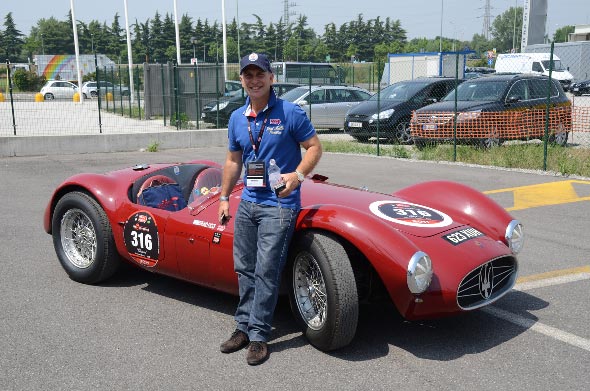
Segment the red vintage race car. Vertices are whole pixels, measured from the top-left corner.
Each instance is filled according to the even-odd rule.
[[[408,187],[389,195],[330,183],[326,177],[317,174],[302,183],[302,205],[284,273],[282,291],[289,295],[294,316],[308,339],[317,348],[327,351],[345,346],[353,339],[357,326],[360,303],[387,294],[403,317],[411,320],[446,316],[473,310],[492,303],[510,291],[516,280],[518,265],[516,256],[525,241],[522,225],[491,199],[476,190],[454,182],[442,181],[426,182]],[[204,159],[180,164],[143,164],[104,174],[79,174],[68,179],[56,189],[47,206],[44,217],[44,228],[52,236],[58,259],[70,278],[81,283],[97,284],[111,277],[123,260],[152,271],[237,295],[238,287],[232,259],[233,219],[223,226],[218,223],[218,203],[222,172],[219,164]],[[146,203],[148,190],[175,189],[155,204]],[[243,186],[240,182],[230,196],[230,213],[235,214]]]

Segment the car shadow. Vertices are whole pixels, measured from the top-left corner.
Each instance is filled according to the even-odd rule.
[[[333,357],[348,361],[366,361],[394,354],[396,350],[402,350],[419,358],[436,361],[452,361],[470,354],[477,354],[494,348],[522,334],[526,329],[499,318],[484,309],[477,310],[457,316],[439,319],[418,321],[406,321],[397,311],[391,302],[385,301],[378,303],[361,305],[356,335],[351,343],[346,347],[327,353]],[[106,287],[120,287],[144,285],[143,290],[233,317],[238,301],[238,297],[151,272],[125,265],[109,282],[100,285]],[[287,296],[280,296],[275,312],[272,339],[269,343],[273,352],[278,352],[300,348],[309,344],[301,332],[292,314]],[[549,303],[527,293],[519,291],[513,291],[492,306],[536,322],[537,318],[531,312],[547,307]]]

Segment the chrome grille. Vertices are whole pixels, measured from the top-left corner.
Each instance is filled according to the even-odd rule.
[[[417,123],[443,124],[453,121],[454,116],[453,112],[429,112],[419,113],[415,112],[415,118]]]
[[[460,308],[466,310],[470,310],[487,305],[495,301],[507,293],[514,286],[517,272],[517,263],[515,257],[503,257],[495,259],[484,264],[475,269],[466,275],[460,283],[457,294],[457,302]]]

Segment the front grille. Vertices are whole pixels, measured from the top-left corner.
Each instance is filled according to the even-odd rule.
[[[457,302],[460,308],[466,310],[470,310],[487,305],[495,301],[507,293],[514,286],[517,272],[517,260],[513,257],[507,256],[490,261],[480,266],[466,275],[460,283],[457,294]]]
[[[415,112],[415,122],[421,124],[437,124],[439,125],[448,123],[453,121],[454,116],[454,112],[429,112],[419,113]]]

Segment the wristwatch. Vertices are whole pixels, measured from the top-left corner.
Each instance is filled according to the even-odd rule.
[[[305,175],[302,173],[296,170],[295,172],[297,175],[299,182],[303,182],[305,179]]]
[[[229,201],[229,197],[227,196],[220,196],[219,199],[221,201]]]

